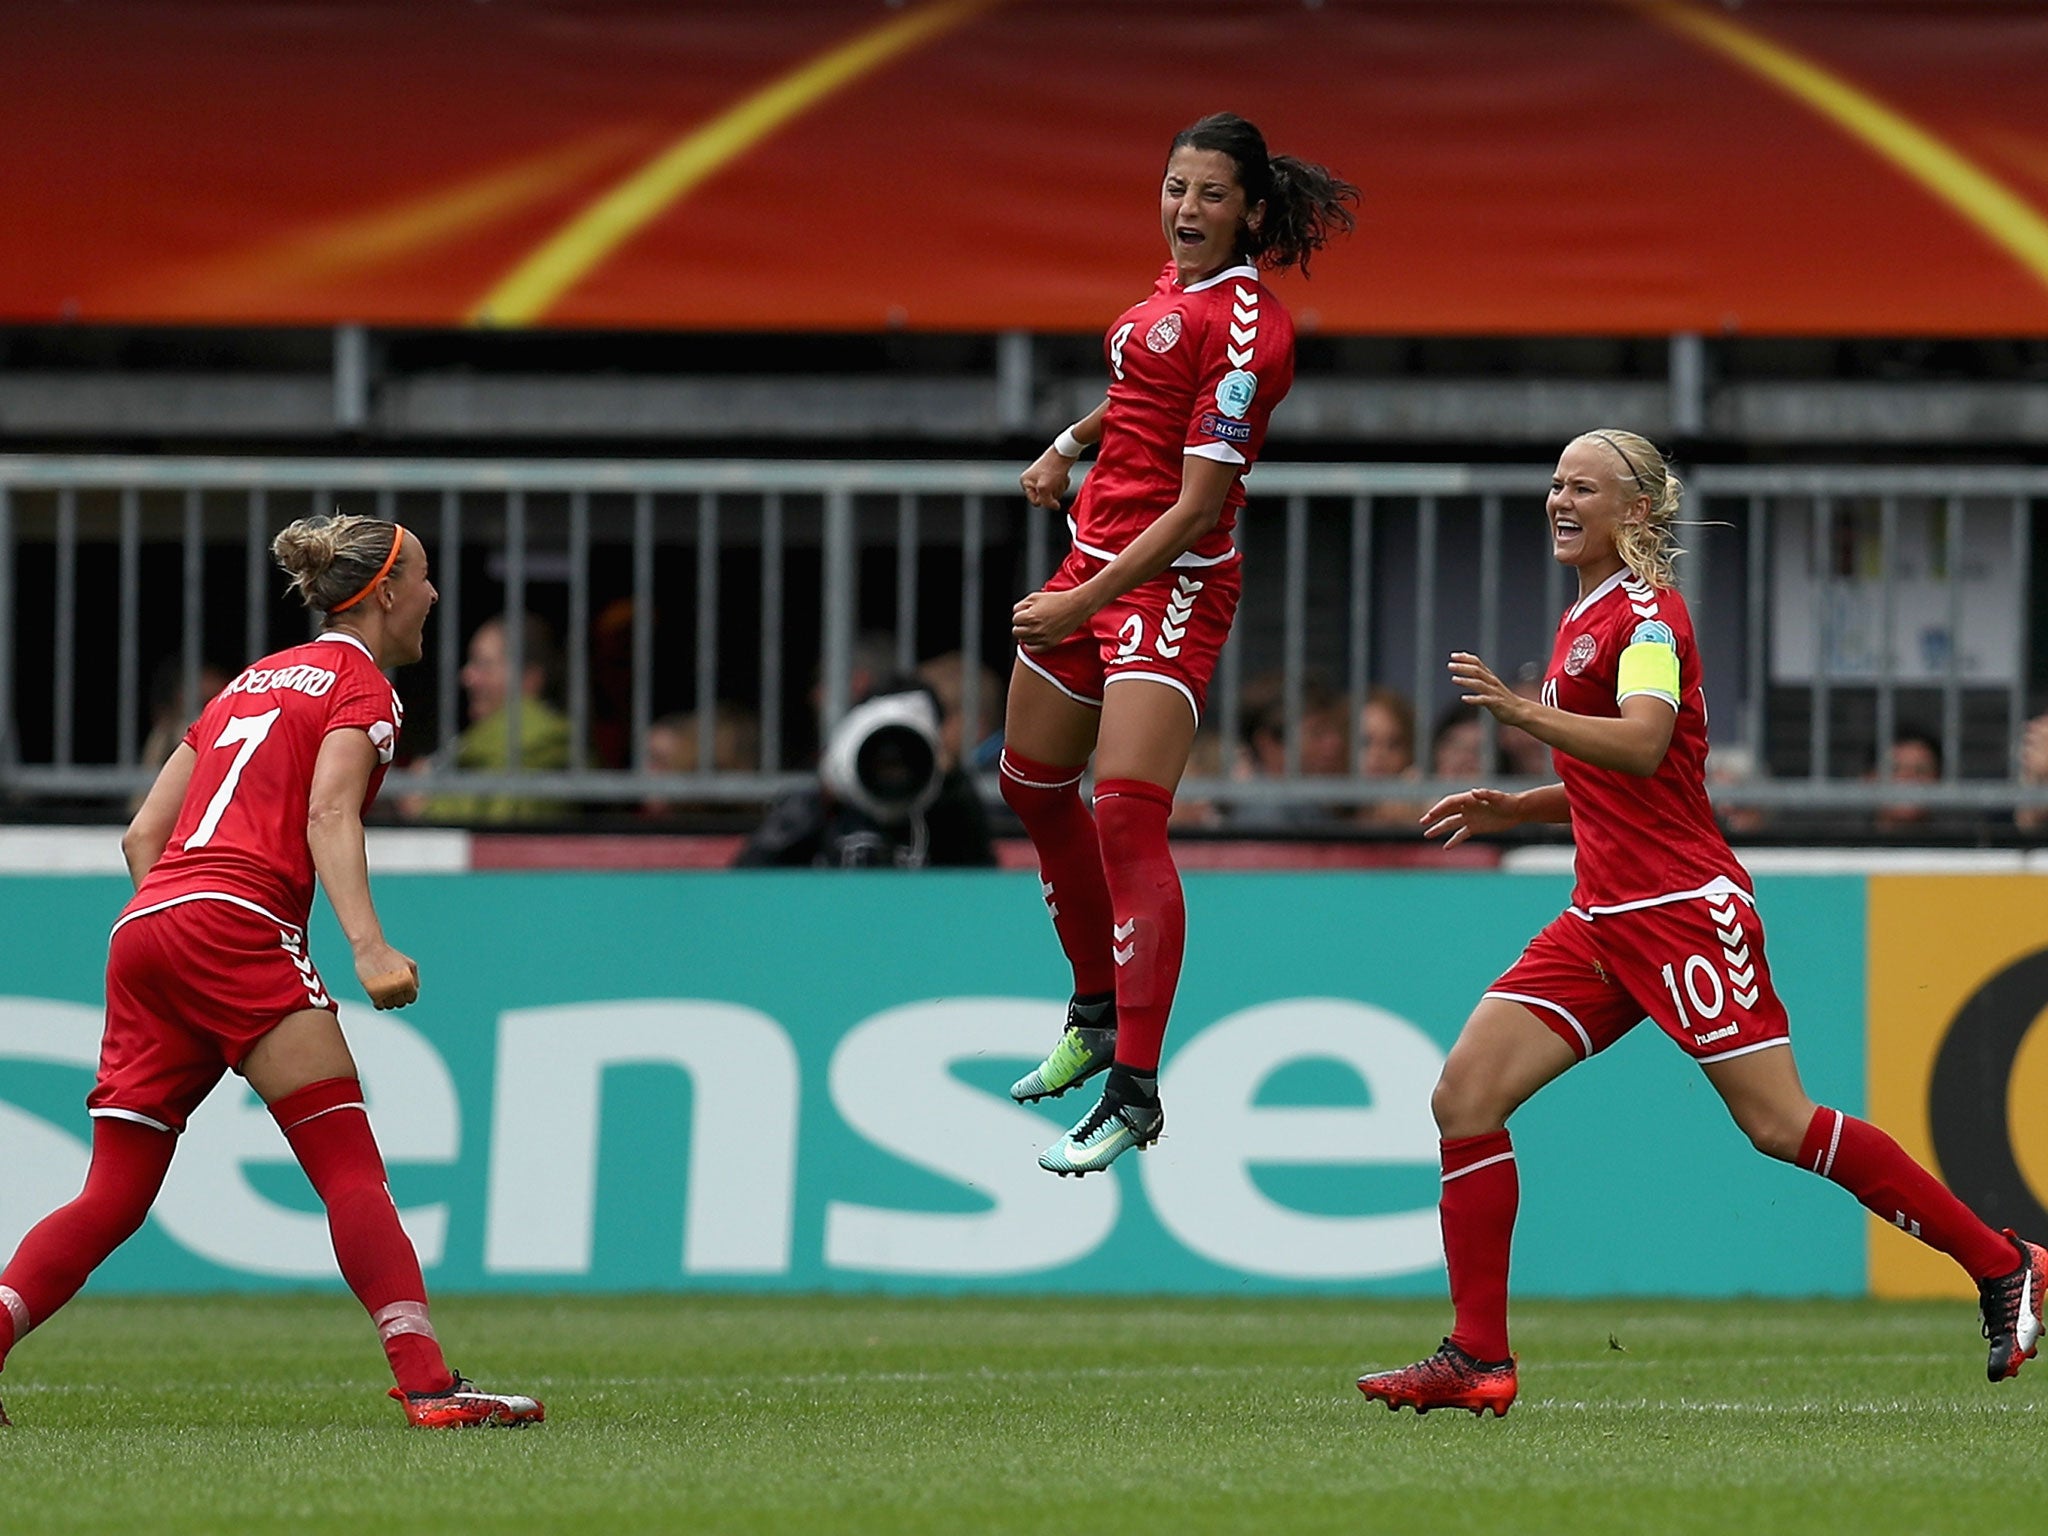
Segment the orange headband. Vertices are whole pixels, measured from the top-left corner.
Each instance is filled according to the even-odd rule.
[[[391,570],[399,554],[405,532],[402,526],[394,523],[394,538],[391,549],[377,572],[364,587],[344,602],[329,610],[329,614],[338,614],[354,606],[367,596]]]

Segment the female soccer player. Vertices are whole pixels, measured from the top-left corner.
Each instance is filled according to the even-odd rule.
[[[1086,1175],[1157,1139],[1164,1125],[1155,1086],[1162,1039],[1181,964],[1186,922],[1181,887],[1167,844],[1167,819],[1241,587],[1231,529],[1272,411],[1293,381],[1293,323],[1258,273],[1307,264],[1332,233],[1350,230],[1356,190],[1320,166],[1269,153],[1257,127],[1231,114],[1213,114],[1173,138],[1160,193],[1160,220],[1170,257],[1151,294],[1121,315],[1105,337],[1111,382],[1105,400],[1066,430],[1020,477],[1027,501],[1056,508],[1084,449],[1101,448],[1072,512],[1073,548],[1050,582],[1015,605],[1012,630],[1019,646],[1008,703],[1000,784],[1038,851],[1045,898],[1075,978],[1065,1033],[1042,1065],[1011,1088],[1019,1102],[1057,1095],[1109,1067],[1102,1101],[1039,1159],[1049,1171]],[[1093,816],[1077,787],[1093,755],[1097,775]]]
[[[342,1274],[377,1326],[408,1422],[425,1428],[541,1422],[545,1410],[532,1397],[482,1393],[446,1365],[430,1321],[420,1264],[399,1221],[336,1008],[306,950],[306,929],[316,872],[354,952],[356,974],[379,1009],[403,1007],[418,997],[417,965],[387,941],[370,898],[362,821],[392,758],[403,709],[382,670],[421,659],[423,623],[437,598],[421,542],[396,524],[367,517],[311,517],[288,526],[272,548],[308,608],[326,615],[319,637],[256,662],[213,698],[161,771],[121,843],[138,890],[113,928],[107,976],[107,1017],[97,1082],[88,1099],[95,1133],[84,1192],[32,1229],[0,1276],[0,1357],[71,1298],[98,1264],[139,1227],[159,1191],[185,1121],[228,1069],[241,1074],[265,1101],[325,1206]]]
[[[1423,815],[1427,835],[1455,843],[1529,821],[1570,822],[1577,847],[1574,901],[1483,996],[1448,1057],[1431,1103],[1442,1138],[1441,1219],[1456,1325],[1437,1352],[1421,1363],[1360,1378],[1361,1391],[1391,1406],[1507,1411],[1518,1389],[1507,1329],[1507,1278],[1519,1183],[1506,1119],[1540,1088],[1649,1017],[1698,1063],[1756,1149],[1832,1179],[1875,1213],[1952,1257],[1978,1282],[1992,1381],[2015,1375],[2040,1338],[2048,1251],[1987,1226],[1879,1128],[1813,1102],[1803,1090],[1789,1044],[1787,1014],[1772,985],[1750,879],[1718,829],[1704,784],[1707,733],[1701,665],[1687,608],[1673,585],[1671,530],[1683,490],[1655,446],[1636,434],[1606,429],[1576,438],[1562,453],[1547,500],[1555,559],[1578,572],[1578,599],[1562,618],[1540,701],[1517,696],[1474,654],[1453,652],[1449,669],[1467,699],[1551,746],[1562,782],[1516,795],[1480,787],[1444,798]]]

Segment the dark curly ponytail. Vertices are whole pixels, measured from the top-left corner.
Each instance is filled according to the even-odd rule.
[[[1258,229],[1245,228],[1240,237],[1241,252],[1262,267],[1277,270],[1297,265],[1306,278],[1312,253],[1322,248],[1333,235],[1352,232],[1357,220],[1347,205],[1359,200],[1359,189],[1320,165],[1289,156],[1271,156],[1259,128],[1233,113],[1214,113],[1176,134],[1168,154],[1185,147],[1226,154],[1236,166],[1248,207],[1265,203],[1265,214]]]

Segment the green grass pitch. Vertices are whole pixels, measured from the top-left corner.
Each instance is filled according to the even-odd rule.
[[[1349,1299],[447,1298],[435,1310],[453,1360],[483,1381],[544,1396],[552,1422],[524,1432],[423,1433],[403,1429],[366,1322],[345,1295],[270,1299],[83,1299],[17,1350],[0,1388],[17,1428],[0,1432],[0,1528],[11,1536],[80,1531],[374,1533],[404,1531],[803,1533],[1147,1532],[1631,1533],[1925,1532],[2031,1528],[2048,1494],[2048,1357],[1996,1388],[1988,1383],[1968,1304],[1573,1302],[1518,1308],[1523,1395],[1506,1420],[1387,1413],[1352,1388],[1359,1370],[1403,1363],[1433,1346],[1445,1320],[1442,1304]]]

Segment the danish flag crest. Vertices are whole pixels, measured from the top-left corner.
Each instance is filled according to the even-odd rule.
[[[1167,314],[1153,324],[1144,337],[1146,348],[1156,354],[1165,353],[1175,345],[1182,335],[1183,323],[1181,314],[1177,310]]]
[[[1564,670],[1567,675],[1576,676],[1581,675],[1594,658],[1597,650],[1597,642],[1591,634],[1582,634],[1576,637],[1567,653]]]

